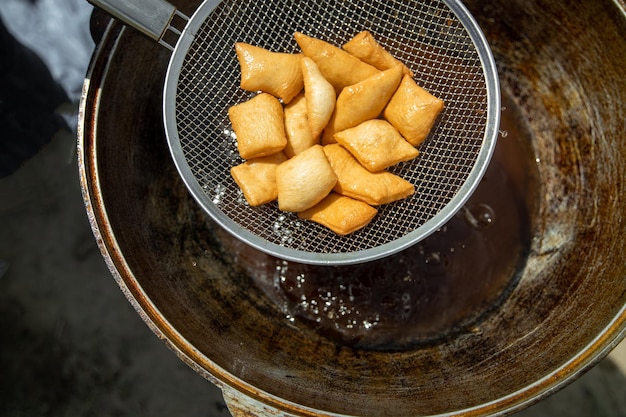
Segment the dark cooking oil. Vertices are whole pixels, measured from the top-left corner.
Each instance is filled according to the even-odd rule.
[[[358,265],[334,267],[304,265],[277,259],[238,244],[230,248],[237,253],[235,262],[243,266],[258,285],[283,311],[285,319],[304,324],[340,344],[366,349],[396,350],[423,343],[429,343],[462,331],[479,331],[480,320],[506,298],[514,286],[528,254],[531,237],[531,226],[537,192],[535,159],[531,149],[530,138],[513,104],[504,95],[500,133],[494,155],[482,182],[464,207],[441,229],[423,241],[402,252],[384,259]]]

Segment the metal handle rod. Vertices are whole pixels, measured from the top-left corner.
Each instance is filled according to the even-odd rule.
[[[156,41],[160,41],[168,28],[171,20],[176,12],[176,8],[165,0],[89,0],[93,5],[109,13],[113,16],[139,31],[145,34]]]

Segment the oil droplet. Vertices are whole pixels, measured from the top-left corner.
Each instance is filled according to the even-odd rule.
[[[483,228],[492,225],[495,220],[495,214],[492,208],[486,204],[477,204],[469,207],[464,207],[463,210],[464,216],[467,222],[472,226],[476,228]]]
[[[226,186],[225,186],[221,184],[216,184],[214,192],[213,203],[217,205],[221,203],[226,193]]]
[[[442,258],[441,253],[436,251],[432,251],[427,254],[424,260],[424,263],[437,265],[441,263]]]

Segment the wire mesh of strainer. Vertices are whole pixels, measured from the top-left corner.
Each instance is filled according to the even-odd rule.
[[[368,261],[392,254],[424,238],[436,230],[460,209],[480,180],[495,146],[500,107],[497,73],[489,48],[480,30],[461,3],[437,1],[340,1],[320,0],[310,1],[276,0],[261,2],[254,0],[227,0],[220,2],[205,2],[191,19],[179,40],[171,60],[165,87],[164,112],[169,145],[179,172],[194,198],[216,222],[233,234],[254,247],[284,259],[316,264],[346,264]],[[257,207],[250,207],[230,175],[230,168],[242,162],[236,149],[236,139],[228,119],[228,108],[256,95],[239,88],[240,71],[234,48],[235,42],[245,42],[274,51],[300,52],[292,34],[297,31],[339,46],[362,30],[369,30],[381,45],[413,71],[417,83],[446,103],[428,139],[420,147],[420,156],[410,162],[400,164],[389,170],[415,185],[415,194],[406,199],[380,207],[377,215],[367,227],[347,236],[340,236],[320,225],[298,219],[297,214],[279,211],[275,203]]]

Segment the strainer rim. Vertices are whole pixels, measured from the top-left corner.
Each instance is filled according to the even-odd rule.
[[[262,238],[241,226],[221,211],[207,195],[193,173],[183,151],[176,121],[176,97],[180,72],[188,52],[195,38],[196,33],[215,8],[220,4],[222,0],[205,0],[191,17],[182,32],[171,56],[165,79],[163,98],[163,114],[165,131],[169,149],[177,170],[186,187],[194,199],[200,206],[216,223],[230,234],[256,249],[284,260],[314,265],[348,265],[372,261],[386,257],[401,251],[419,242],[438,230],[456,214],[467,201],[480,182],[488,166],[494,151],[497,140],[501,106],[499,81],[496,64],[487,40],[475,19],[460,0],[442,0],[457,17],[469,35],[477,51],[482,65],[487,95],[487,105],[486,126],[481,145],[475,163],[466,179],[458,191],[440,211],[419,227],[403,236],[375,247],[351,252],[333,253],[320,253],[285,247]]]

